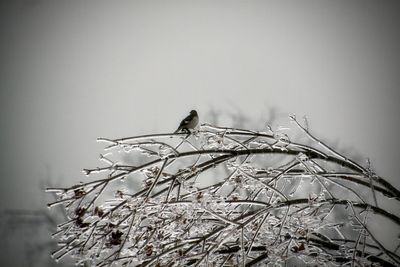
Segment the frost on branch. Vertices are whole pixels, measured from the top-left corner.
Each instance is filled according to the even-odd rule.
[[[189,135],[181,133],[156,134],[111,140],[102,138],[98,140],[106,143],[105,154],[100,157],[103,163],[101,167],[84,170],[90,180],[65,188],[48,188],[59,197],[51,206],[63,204],[70,219],[58,225],[58,230],[54,235],[59,241],[60,248],[51,255],[57,260],[67,255],[75,257],[78,263],[94,266],[262,266],[269,264],[296,266],[308,265],[313,266],[400,266],[397,238],[400,222],[400,218],[387,207],[398,206],[400,192],[384,179],[373,173],[369,166],[364,167],[336,152],[315,137],[292,116],[296,129],[309,140],[301,143],[294,140],[286,133],[269,129],[263,132],[220,127],[204,124],[195,132]],[[391,240],[385,240],[379,235],[382,227],[396,231]]]

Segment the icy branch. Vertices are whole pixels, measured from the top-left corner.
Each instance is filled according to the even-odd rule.
[[[337,152],[310,133],[308,127],[304,127],[292,117],[299,130],[312,140],[312,144],[297,143],[284,133],[262,132],[203,124],[199,130],[189,135],[178,133],[154,134],[117,139],[99,138],[98,140],[106,143],[107,154],[101,156],[102,162],[107,165],[83,170],[90,180],[68,187],[47,189],[58,197],[49,207],[60,205],[65,207],[68,217],[67,221],[59,225],[55,235],[59,240],[60,248],[52,254],[58,260],[67,255],[75,257],[78,262],[93,266],[108,266],[115,263],[127,266],[252,266],[262,263],[328,265],[332,263],[347,264],[352,266],[378,264],[386,266],[400,266],[400,255],[371,231],[369,223],[375,219],[399,228],[400,217],[384,204],[399,205],[400,192],[385,179],[372,172],[369,166],[365,167]]]

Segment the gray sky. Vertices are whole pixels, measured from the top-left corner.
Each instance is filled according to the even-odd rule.
[[[400,59],[399,6],[396,1],[144,1],[61,1],[28,0],[1,2],[0,44],[1,157],[0,208],[38,208],[45,202],[39,187],[39,180],[52,180],[67,186],[83,178],[81,168],[97,166],[102,145],[95,143],[96,137],[120,137],[155,132],[166,132],[174,130],[181,119],[193,108],[197,109],[201,117],[212,109],[224,112],[239,112],[258,120],[264,115],[267,121],[269,108],[274,108],[282,114],[308,115],[312,131],[328,142],[353,155],[370,157],[377,172],[400,187],[397,172],[400,147],[398,134],[399,120]]]

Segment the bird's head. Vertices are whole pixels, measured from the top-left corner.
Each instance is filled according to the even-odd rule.
[[[191,109],[190,114],[193,116],[197,115],[197,111],[196,110],[192,110]]]

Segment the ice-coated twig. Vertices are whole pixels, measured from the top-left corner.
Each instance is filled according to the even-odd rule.
[[[60,248],[53,255],[58,258],[70,255],[86,265],[103,266],[119,265],[132,266],[254,266],[268,262],[284,265],[298,265],[299,261],[313,265],[324,263],[355,265],[359,264],[393,266],[400,264],[399,250],[391,252],[379,238],[373,235],[367,224],[376,218],[400,228],[400,216],[387,207],[400,201],[400,191],[385,179],[366,169],[348,157],[340,154],[311,134],[309,128],[301,125],[292,117],[302,134],[316,142],[312,145],[298,142],[284,131],[274,132],[262,132],[203,124],[194,133],[176,133],[154,134],[115,139],[101,138],[97,140],[106,143],[107,156],[101,156],[101,162],[107,165],[83,170],[89,179],[76,185],[46,189],[58,198],[48,206],[60,205],[64,207],[68,216],[65,222],[59,224],[54,236],[59,239]]]

